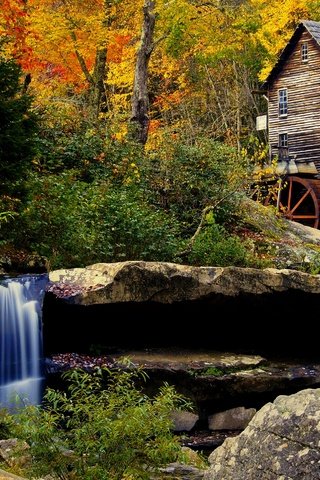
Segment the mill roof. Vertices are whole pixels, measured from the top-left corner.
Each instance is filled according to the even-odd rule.
[[[302,20],[299,24],[293,34],[289,41],[281,53],[276,63],[269,74],[267,78],[262,85],[262,89],[264,89],[271,85],[282,69],[284,64],[288,57],[292,52],[298,41],[303,31],[306,30],[308,31],[319,46],[320,46],[320,22],[313,21],[309,20]]]

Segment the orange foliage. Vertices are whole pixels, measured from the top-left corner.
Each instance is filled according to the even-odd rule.
[[[161,124],[160,120],[152,119],[149,124],[149,134],[153,133],[157,131],[161,125]]]
[[[131,39],[131,35],[122,35],[116,34],[114,37],[114,41],[113,41],[109,44],[108,49],[107,58],[108,62],[119,63],[123,60],[124,50],[124,49],[128,44]]]
[[[10,41],[7,45],[7,54],[16,59],[24,69],[28,69],[28,66],[33,62],[32,49],[28,44],[27,40],[32,34],[32,28],[29,21],[26,3],[24,0],[1,0],[0,23],[0,35],[5,37]]]

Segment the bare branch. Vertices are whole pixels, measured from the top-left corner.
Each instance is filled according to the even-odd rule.
[[[84,73],[86,79],[90,85],[94,85],[94,81],[88,69],[84,59],[78,50],[76,46],[77,40],[76,34],[75,34],[74,30],[70,30],[70,35],[72,40],[73,40],[75,48],[75,53],[83,73]]]

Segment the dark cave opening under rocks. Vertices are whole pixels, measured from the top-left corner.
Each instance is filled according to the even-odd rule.
[[[49,355],[55,352],[71,352],[91,353],[97,348],[103,347],[106,353],[128,348],[143,349],[165,347],[179,347],[197,349],[206,349],[278,356],[305,357],[319,358],[318,321],[320,314],[320,295],[303,292],[299,290],[286,291],[277,293],[256,295],[240,295],[233,297],[217,294],[198,300],[167,304],[155,302],[142,302],[112,303],[100,305],[80,305],[72,303],[73,299],[60,299],[48,292],[45,297],[43,311],[44,353]]]

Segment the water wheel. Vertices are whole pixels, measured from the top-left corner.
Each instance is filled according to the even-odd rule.
[[[266,204],[272,203],[277,205],[279,212],[288,219],[315,228],[319,228],[320,196],[320,180],[317,179],[301,178],[294,176],[289,176],[281,182],[282,184],[278,192],[273,192],[272,197],[267,199]]]

